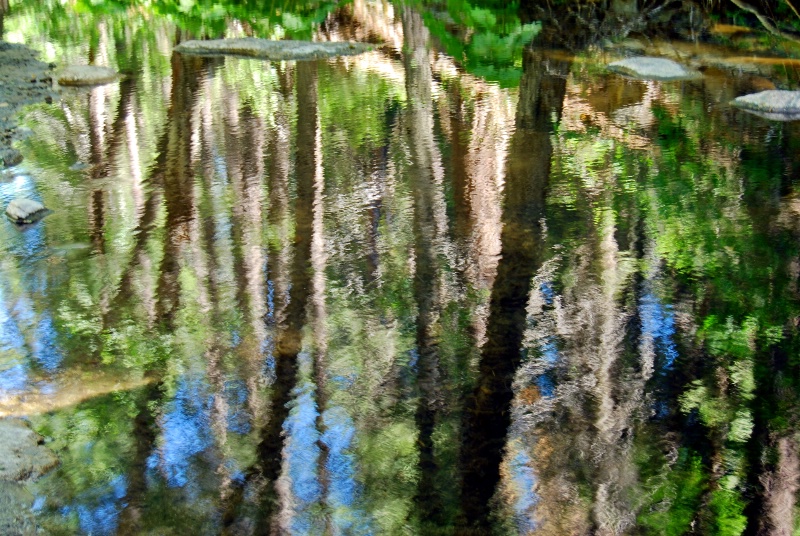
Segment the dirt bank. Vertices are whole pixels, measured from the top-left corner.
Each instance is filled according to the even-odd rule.
[[[13,140],[24,138],[24,133],[18,130],[16,117],[22,107],[34,103],[50,101],[56,97],[52,82],[52,66],[38,60],[37,53],[23,45],[0,42],[0,159],[5,166],[16,165],[22,158],[20,153],[11,147]]]

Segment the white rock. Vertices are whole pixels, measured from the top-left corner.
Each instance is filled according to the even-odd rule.
[[[681,65],[669,59],[642,56],[625,59],[611,63],[606,67],[610,70],[624,75],[642,79],[659,80],[665,81],[676,80],[688,80],[702,77],[702,74],[696,71],[688,69]]]
[[[800,120],[800,91],[774,90],[767,90],[756,93],[738,97],[731,102],[732,105],[765,118],[782,121],[787,121]]]
[[[31,223],[37,220],[45,214],[46,208],[40,203],[31,199],[19,198],[11,201],[6,208],[6,214],[10,219],[16,223]]]
[[[75,65],[64,68],[58,75],[57,80],[60,85],[69,86],[101,85],[113,82],[119,79],[119,74],[114,70],[107,67],[88,65]]]
[[[278,61],[320,59],[338,56],[359,54],[373,49],[374,45],[354,42],[325,42],[293,41],[289,40],[279,41],[254,38],[235,38],[229,39],[187,41],[175,47],[175,51],[184,54],[209,55],[233,55],[251,57]]]

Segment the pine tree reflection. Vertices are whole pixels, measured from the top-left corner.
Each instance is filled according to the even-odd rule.
[[[158,156],[157,162],[164,165],[157,174],[161,180],[152,186],[162,186],[168,210],[164,261],[161,266],[162,274],[156,294],[158,300],[157,317],[166,329],[172,328],[172,312],[178,299],[177,278],[179,247],[184,237],[181,230],[191,217],[192,211],[191,198],[184,193],[191,190],[189,184],[191,176],[189,153],[190,145],[192,111],[198,99],[199,81],[207,60],[185,57],[174,53],[172,59],[172,90],[166,128],[163,138],[163,153]],[[124,501],[127,505],[120,517],[120,530],[127,533],[134,533],[140,530],[141,518],[148,487],[147,479],[148,459],[153,453],[158,434],[155,411],[163,395],[163,386],[160,380],[146,387],[140,395],[140,409],[134,420],[135,451],[128,477],[128,486]],[[116,315],[131,296],[127,291],[126,279],[133,278],[133,264],[129,273],[123,274],[123,285],[115,301],[112,316]],[[159,198],[152,191],[150,198]],[[146,238],[140,243],[143,249]],[[139,253],[135,247],[134,256]]]
[[[437,469],[432,439],[436,418],[437,406],[441,404],[438,396],[439,356],[436,325],[439,315],[437,297],[440,293],[437,266],[435,207],[434,190],[437,186],[434,176],[437,155],[434,144],[433,129],[432,73],[428,47],[429,35],[420,15],[406,7],[403,12],[403,30],[406,48],[404,59],[406,74],[406,89],[409,99],[407,124],[411,162],[410,170],[414,195],[414,243],[415,261],[414,294],[418,311],[416,324],[417,384],[419,399],[415,418],[419,434],[418,438],[421,474],[415,504],[422,522],[436,524],[436,516],[443,513],[436,482]]]
[[[555,122],[560,115],[570,63],[565,61],[548,59],[538,50],[526,50],[515,131],[510,143],[507,161],[501,256],[492,292],[486,342],[482,349],[477,384],[467,402],[463,428],[463,447],[461,455],[463,479],[461,496],[464,528],[480,531],[490,531],[491,500],[500,479],[500,464],[511,419],[512,381],[520,362],[522,338],[531,279],[542,260],[540,219],[544,216],[544,202],[550,174],[552,147],[550,138]]]

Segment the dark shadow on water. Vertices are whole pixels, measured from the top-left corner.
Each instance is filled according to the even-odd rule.
[[[155,447],[157,436],[157,425],[153,402],[161,400],[163,396],[160,383],[154,383],[143,389],[139,410],[133,421],[133,430],[134,448],[133,457],[127,477],[128,483],[127,492],[122,502],[126,505],[119,518],[119,534],[135,534],[140,528],[148,490],[147,473],[148,469],[147,462]]]

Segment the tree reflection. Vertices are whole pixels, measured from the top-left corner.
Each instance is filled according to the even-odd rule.
[[[492,499],[500,479],[500,465],[511,419],[512,383],[521,359],[521,346],[525,324],[527,300],[533,275],[542,262],[542,236],[540,223],[544,213],[544,202],[550,176],[552,152],[551,137],[555,118],[559,117],[564,95],[569,62],[546,61],[543,55],[529,50],[526,55],[517,114],[516,129],[510,143],[506,174],[501,256],[492,292],[486,342],[482,348],[476,387],[467,403],[461,459],[463,467],[462,504],[465,526],[479,530],[489,531]]]
[[[33,136],[24,146],[31,173],[1,182],[0,195],[37,195],[58,210],[30,229],[0,226],[4,253],[0,283],[0,388],[11,391],[1,411],[28,415],[61,456],[62,467],[35,484],[41,519],[49,532],[180,532],[188,527],[207,533],[493,533],[576,534],[790,533],[794,528],[798,470],[797,403],[798,227],[796,126],[764,123],[719,104],[739,89],[710,79],[685,84],[632,81],[601,71],[605,60],[581,49],[580,34],[566,36],[575,54],[567,55],[547,25],[523,56],[520,88],[504,88],[476,77],[476,62],[444,55],[436,40],[456,36],[463,42],[499,29],[502,10],[470,3],[469,24],[460,26],[435,9],[358,1],[317,23],[305,9],[296,12],[298,33],[314,27],[317,39],[368,38],[393,44],[363,55],[322,62],[273,63],[237,58],[194,59],[171,54],[171,47],[196,21],[202,35],[279,33],[277,22],[260,26],[248,18],[165,20],[147,7],[75,16],[76,33],[53,41],[57,57],[93,57],[138,73],[115,86],[66,96],[61,106],[31,109]],[[30,7],[19,5],[23,18],[5,20],[44,40],[59,34],[59,19],[36,30]],[[46,4],[41,13],[65,15],[66,7]],[[88,170],[69,169],[77,156],[93,165]]]
[[[419,392],[419,399],[415,417],[420,455],[420,477],[415,506],[423,522],[437,524],[436,516],[444,514],[437,486],[437,468],[432,441],[437,410],[441,403],[438,391],[440,381],[437,328],[439,314],[437,298],[441,293],[437,271],[436,231],[434,190],[438,186],[434,170],[441,166],[434,144],[431,86],[432,78],[428,47],[429,36],[418,13],[406,8],[403,12],[403,29],[405,44],[404,64],[406,75],[406,90],[409,100],[407,124],[411,162],[410,173],[414,195],[414,295],[417,307],[415,361],[414,366],[417,371],[416,386]]]

